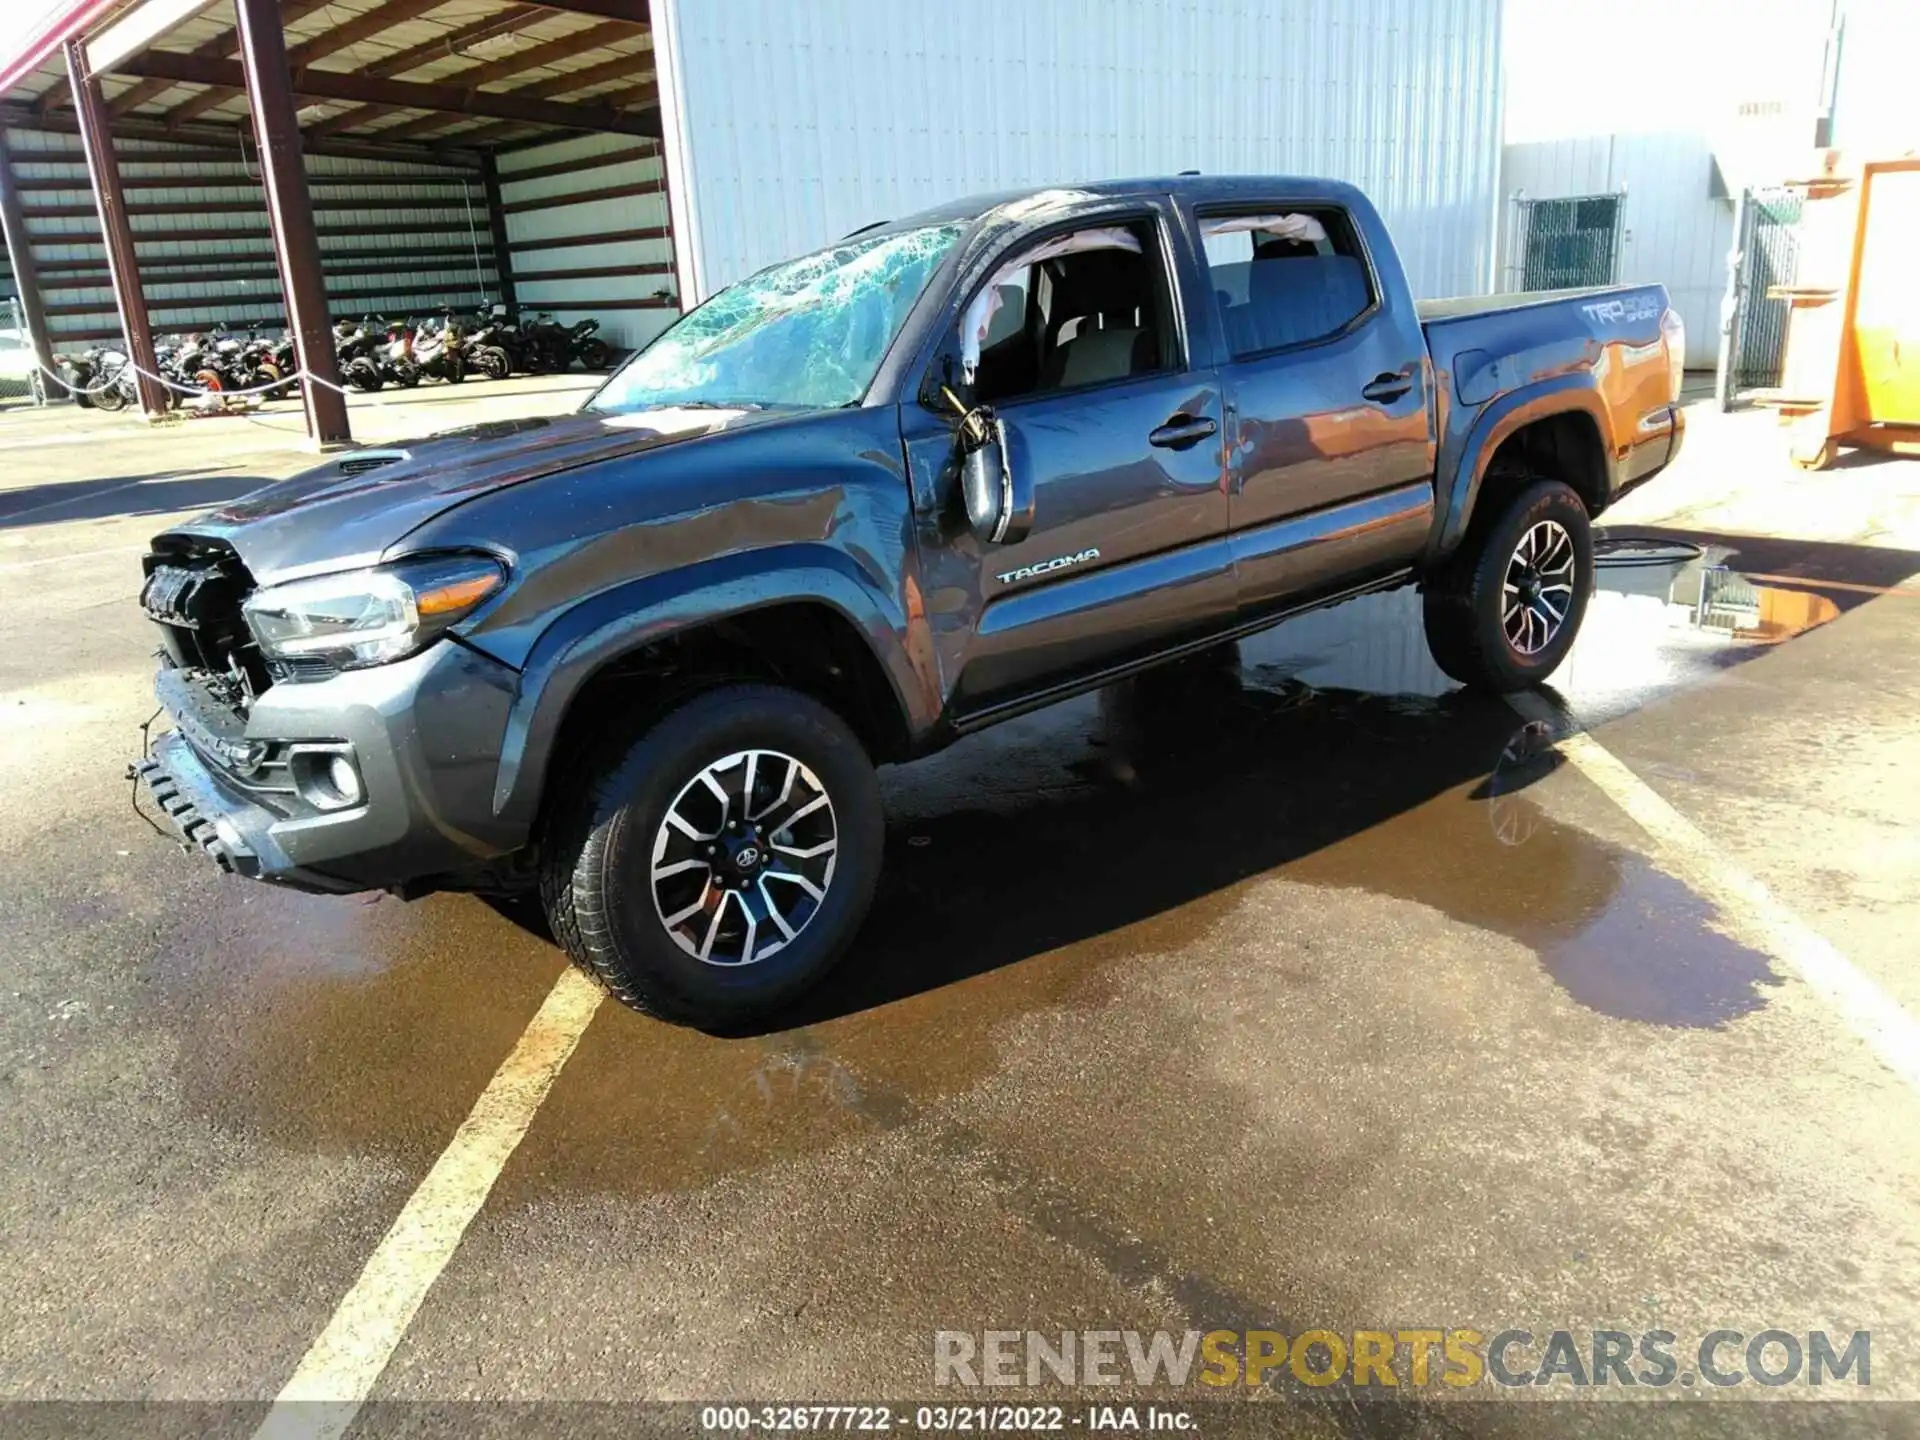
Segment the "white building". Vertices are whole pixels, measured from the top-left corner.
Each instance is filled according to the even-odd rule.
[[[963,10],[880,0],[447,0],[440,6],[280,0],[329,307],[335,316],[469,308],[505,293],[566,323],[595,314],[614,343],[637,346],[726,282],[871,223],[975,192],[1195,170],[1332,176],[1362,185],[1389,220],[1421,296],[1484,292],[1494,263],[1500,135],[1501,0],[977,0]],[[155,333],[285,322],[286,285],[275,260],[231,7],[162,0],[39,0],[44,16],[0,44],[0,134],[11,153],[17,217],[55,347],[120,335],[122,322],[60,44],[83,39],[93,55],[121,23],[157,15],[150,34],[100,60],[97,77],[126,183],[141,286]]]
[[[1818,143],[1900,152],[1920,143],[1919,112],[1897,72],[1920,47],[1920,5],[1907,0],[1660,0],[1511,0],[1505,56],[1508,74],[1498,289],[1513,290],[1566,282],[1664,283],[1687,326],[1689,367],[1715,366],[1738,199],[1744,189],[1770,187],[1804,170]],[[1657,57],[1642,65],[1569,65],[1565,36],[1587,25],[1658,36]],[[1583,273],[1605,260],[1607,274]]]
[[[1325,174],[1361,185],[1388,219],[1420,296],[1484,292],[1491,267],[1499,136],[1500,0],[976,0],[961,13],[866,0],[795,4],[782,0],[655,0],[653,11],[681,292],[695,299],[754,269],[865,225],[963,195],[1042,183],[1180,172]]]

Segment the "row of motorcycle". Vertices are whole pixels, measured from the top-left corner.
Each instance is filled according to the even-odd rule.
[[[592,318],[564,327],[545,312],[524,319],[502,305],[481,316],[463,316],[450,309],[421,321],[375,317],[337,321],[333,329],[337,363],[345,385],[362,392],[377,391],[390,384],[410,388],[427,379],[456,384],[469,376],[502,380],[514,374],[560,373],[578,365],[589,370],[609,370],[621,354],[597,333],[601,322]],[[272,337],[223,329],[159,339],[155,348],[160,374],[178,390],[169,390],[169,403],[182,403],[191,392],[258,395],[268,399],[285,398],[299,391],[299,365],[291,331]],[[123,349],[97,345],[78,355],[55,355],[55,362],[78,404],[116,412],[137,401],[134,372]]]
[[[610,369],[620,354],[597,334],[601,322],[591,318],[563,327],[546,312],[525,320],[499,305],[483,317],[463,317],[450,310],[416,325],[413,320],[389,321],[376,317],[336,323],[334,334],[342,378],[347,385],[360,391],[377,391],[389,384],[413,387],[428,379],[458,384],[469,375],[502,380],[514,374],[562,373],[577,365],[594,372]]]

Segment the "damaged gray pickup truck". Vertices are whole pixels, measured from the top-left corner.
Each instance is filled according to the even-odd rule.
[[[1416,305],[1386,227],[1355,188],[1318,179],[1182,177],[978,198],[872,228],[735,284],[677,322],[569,418],[492,424],[392,448],[354,451],[155,538],[141,595],[165,646],[157,694],[173,724],[133,769],[186,838],[231,872],[312,890],[538,892],[558,940],[623,1002],[680,1022],[728,1026],[775,1009],[818,980],[856,935],[879,878],[884,829],[875,765],[910,760],[1013,715],[1362,591],[1418,584],[1432,653],[1461,682],[1508,691],[1541,681],[1568,653],[1592,588],[1591,517],[1670,462],[1680,445],[1681,328],[1658,285]]]

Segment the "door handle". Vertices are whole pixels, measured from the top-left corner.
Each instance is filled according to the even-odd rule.
[[[1217,424],[1212,418],[1196,417],[1180,413],[1170,418],[1168,422],[1149,433],[1148,442],[1155,447],[1178,449],[1189,447],[1217,433]]]
[[[1386,403],[1399,399],[1411,390],[1413,385],[1410,370],[1396,373],[1383,373],[1363,387],[1361,393],[1367,400]]]

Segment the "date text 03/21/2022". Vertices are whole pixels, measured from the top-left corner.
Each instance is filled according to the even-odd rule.
[[[701,1407],[700,1424],[702,1431],[732,1433],[759,1431],[774,1433],[827,1432],[1006,1433],[1061,1432],[1070,1431],[1190,1433],[1197,1427],[1193,1415],[1185,1409],[1158,1405],[1094,1405],[1072,1409],[1061,1405],[951,1404],[907,1406],[845,1404],[841,1405],[726,1405]]]

